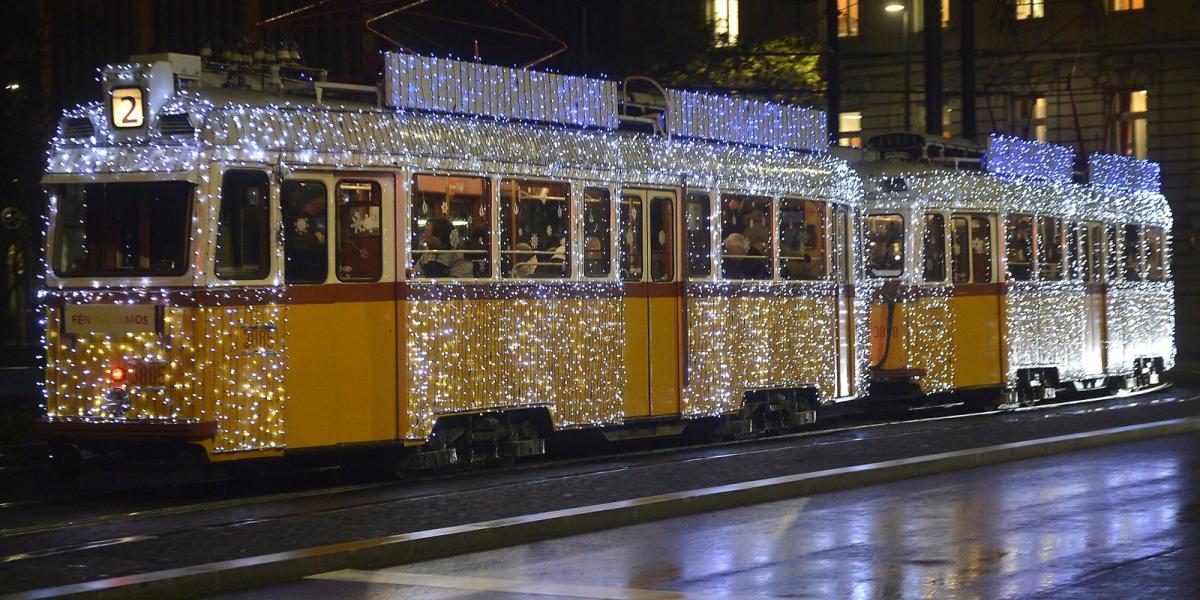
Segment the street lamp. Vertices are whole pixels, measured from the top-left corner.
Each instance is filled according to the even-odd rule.
[[[904,131],[911,131],[911,61],[909,47],[909,0],[892,0],[885,5],[884,10],[889,13],[900,13],[901,17],[902,37],[902,43],[904,58]]]

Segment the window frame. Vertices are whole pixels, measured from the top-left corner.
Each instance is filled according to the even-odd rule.
[[[1037,217],[1034,213],[1004,213],[1004,264],[1005,282],[1012,281],[1039,281],[1040,270],[1038,248],[1039,247]],[[1019,218],[1028,218],[1030,232],[1029,241],[1030,245],[1027,264],[1029,271],[1025,278],[1014,277],[1011,268],[1009,222]]]
[[[44,259],[49,271],[47,278],[63,280],[73,279],[152,280],[167,280],[183,278],[193,271],[202,238],[193,232],[199,197],[202,187],[190,179],[138,178],[80,181],[73,180],[42,184],[43,194],[57,199],[52,214],[48,214],[49,229],[45,238],[48,248]],[[60,268],[66,243],[63,239],[66,231],[79,228],[65,225],[62,221],[64,210],[64,197],[69,187],[85,188],[92,185],[135,184],[147,184],[152,183],[190,184],[182,227],[182,268],[172,272],[149,274],[143,273],[95,272],[85,274],[73,273]]]
[[[1121,281],[1130,282],[1138,282],[1146,280],[1144,261],[1145,253],[1144,227],[1140,223],[1130,222],[1120,224],[1121,240],[1121,265],[1120,269]],[[1129,251],[1128,244],[1130,227],[1136,228],[1136,247],[1132,250],[1136,258],[1136,263],[1133,268],[1133,278],[1131,274],[1128,262],[1129,258]]]
[[[858,37],[861,33],[861,25],[860,0],[839,0],[837,7],[838,14],[836,15],[837,27],[837,37],[842,38],[847,38]]]
[[[1111,14],[1128,13],[1146,10],[1146,0],[1105,0],[1105,8],[1107,13]],[[1137,6],[1120,6],[1124,4],[1132,5],[1136,3],[1141,5]]]
[[[1166,246],[1167,242],[1165,228],[1154,225],[1144,225],[1141,227],[1142,233],[1142,252],[1143,258],[1142,281],[1158,283],[1168,281],[1169,275]],[[1152,247],[1150,241],[1150,235],[1152,231],[1157,233],[1157,247]],[[1157,269],[1157,277],[1153,271],[1156,254],[1158,264]]]
[[[1045,18],[1045,0],[1015,0],[1013,5],[1014,9],[1013,16],[1014,20],[1019,21],[1033,21]],[[1026,7],[1028,11],[1025,16],[1021,16],[1021,7]]]
[[[719,270],[714,250],[717,246],[716,237],[719,233],[713,223],[714,209],[714,199],[718,194],[712,190],[704,189],[687,190],[684,196],[684,210],[683,214],[684,236],[681,240],[684,246],[684,256],[687,262],[685,271],[687,275],[686,280],[703,281],[711,281],[716,278]],[[703,230],[707,243],[708,250],[707,257],[707,272],[701,276],[692,274],[691,238],[687,211],[689,206],[693,204],[693,198],[704,196],[707,211],[706,222]]]
[[[744,192],[727,190],[718,190],[716,206],[720,211],[716,213],[720,218],[717,229],[718,233],[718,250],[716,254],[717,261],[714,270],[714,275],[718,275],[721,281],[732,282],[771,282],[778,281],[775,265],[778,253],[776,235],[777,204],[779,199],[778,195]],[[768,239],[771,247],[763,259],[767,263],[768,272],[766,277],[748,277],[730,278],[725,276],[724,263],[726,255],[724,245],[727,235],[724,230],[725,218],[724,220],[725,202],[727,197],[735,197],[756,202],[764,201],[768,211],[767,217]],[[739,233],[745,236],[743,224],[741,232],[732,232],[728,235]]]
[[[281,267],[279,257],[280,252],[278,224],[280,220],[278,191],[279,187],[272,173],[268,170],[251,166],[233,166],[224,168],[221,172],[218,200],[214,208],[213,221],[213,264],[212,275],[217,285],[238,285],[242,283],[261,282],[278,275]],[[220,241],[221,212],[224,206],[224,193],[226,178],[232,173],[254,173],[265,177],[267,189],[265,201],[267,210],[265,245],[267,253],[266,268],[262,270],[262,274],[251,277],[236,276],[226,277],[220,273],[220,256],[218,248]]]
[[[492,281],[498,278],[499,268],[497,262],[498,238],[496,231],[498,225],[497,204],[497,187],[499,178],[492,174],[453,171],[441,172],[413,170],[405,173],[405,187],[407,194],[404,204],[404,213],[402,217],[405,229],[404,234],[404,247],[407,253],[403,258],[403,269],[406,274],[406,280],[416,282],[483,281]],[[489,266],[489,273],[482,276],[460,277],[447,276],[437,277],[421,275],[413,257],[422,253],[414,245],[414,237],[422,234],[416,230],[418,217],[413,212],[416,193],[416,178],[420,176],[473,179],[482,181],[485,189],[481,196],[481,202],[486,203],[488,210],[489,244],[486,249]]]
[[[332,247],[333,236],[329,226],[329,222],[331,199],[330,187],[324,178],[314,177],[312,173],[305,173],[304,176],[284,179],[279,183],[279,198],[281,225],[280,230],[284,238],[283,245],[284,258],[282,266],[283,272],[282,279],[286,285],[317,285],[329,282],[330,266],[332,262],[330,255]],[[318,184],[322,187],[325,198],[326,238],[325,251],[324,275],[320,280],[306,281],[288,281],[287,276],[287,265],[288,247],[287,240],[289,228],[281,221],[285,216],[282,209],[284,201],[284,190],[290,183],[305,184]]]
[[[830,203],[828,199],[819,199],[785,195],[774,198],[772,226],[772,241],[774,266],[772,280],[791,284],[827,281],[831,278],[831,222]],[[780,229],[783,203],[788,201],[804,203],[802,213],[807,228],[807,207],[814,204],[820,220],[819,227],[820,275],[812,278],[785,278],[783,264],[785,260],[796,260],[798,257],[786,257],[782,255],[782,233]]]
[[[385,232],[388,225],[384,205],[384,187],[377,179],[366,176],[351,174],[345,174],[349,176],[339,176],[334,179],[333,203],[336,235],[334,239],[336,245],[334,269],[336,278],[339,283],[371,283],[381,281],[386,269],[386,260],[387,246]],[[340,191],[343,184],[365,184],[372,185],[372,190],[378,193],[378,197],[374,205],[378,208],[380,223],[379,233],[375,235],[379,238],[378,270],[373,277],[348,279],[342,275],[343,255],[343,205],[340,200]],[[373,204],[358,202],[358,206],[371,206]],[[344,206],[350,207],[351,203]]]
[[[907,271],[907,263],[909,259],[908,238],[908,215],[898,211],[889,212],[869,213],[863,215],[863,222],[864,234],[861,246],[864,262],[864,269],[867,276],[880,279],[902,279]],[[874,271],[871,261],[870,253],[865,246],[870,240],[870,234],[867,222],[874,217],[899,217],[901,227],[901,248],[900,269],[894,274],[880,274]]]
[[[1066,220],[1063,216],[1043,215],[1036,215],[1035,225],[1037,244],[1036,252],[1037,258],[1037,274],[1036,281],[1069,281],[1069,267],[1068,262]],[[1043,223],[1047,220],[1052,220],[1056,223],[1059,240],[1058,245],[1058,261],[1047,260],[1043,260],[1043,249],[1049,250],[1050,246],[1041,242]],[[1044,276],[1043,263],[1058,262],[1057,277],[1051,279]]]
[[[1112,106],[1111,131],[1112,152],[1118,154],[1142,160],[1148,157],[1149,144],[1150,140],[1149,131],[1149,90],[1145,88],[1138,89],[1128,89],[1115,92],[1111,99]],[[1145,94],[1145,107],[1141,110],[1132,110],[1133,96],[1139,93]],[[1129,143],[1129,154],[1123,144],[1124,127],[1128,127]],[[1125,96],[1129,97],[1130,110],[1121,110],[1122,102]],[[1139,135],[1139,123],[1142,129]]]
[[[579,271],[575,268],[576,220],[576,181],[567,178],[555,179],[544,177],[527,177],[520,175],[497,175],[494,180],[494,197],[493,213],[498,224],[497,231],[493,234],[496,256],[494,276],[498,281],[557,282],[578,280]],[[568,237],[565,246],[567,256],[564,257],[565,273],[561,276],[532,276],[518,277],[513,275],[511,266],[507,275],[504,271],[503,261],[506,254],[515,254],[522,251],[505,250],[505,238],[513,233],[508,231],[509,224],[503,222],[503,207],[506,200],[503,196],[503,186],[506,181],[511,181],[517,184],[518,192],[522,184],[539,183],[565,186],[567,195],[561,202],[567,207],[566,224],[563,230]]]
[[[922,213],[921,226],[920,259],[921,263],[920,268],[921,284],[943,285],[947,283],[953,283],[950,264],[952,240],[949,235],[951,227],[952,218],[948,218],[947,212],[939,210],[927,210]],[[934,216],[940,217],[942,221],[942,277],[939,281],[926,279],[925,266],[925,252],[929,218]]]
[[[967,211],[969,212],[951,212],[950,217],[950,282],[955,285],[976,284],[991,284],[999,281],[998,273],[997,214],[993,213]],[[976,272],[976,255],[971,248],[976,238],[974,234],[974,219],[981,219],[988,224],[988,240],[989,277],[987,281],[977,281],[975,276]],[[967,246],[966,251],[968,280],[964,282],[958,282],[954,280],[954,256],[953,251],[954,235],[954,222],[959,219],[965,220],[965,224],[967,236]]]
[[[607,281],[614,280],[618,274],[615,228],[613,226],[616,216],[616,207],[618,203],[613,200],[619,197],[615,185],[581,182],[578,184],[579,190],[576,196],[580,204],[578,213],[579,227],[576,238],[580,244],[579,263],[576,271],[582,280],[595,281]],[[606,229],[608,237],[608,251],[607,272],[603,275],[587,275],[587,252],[586,243],[588,238],[586,219],[587,214],[586,203],[589,190],[603,190],[608,196],[607,224]]]

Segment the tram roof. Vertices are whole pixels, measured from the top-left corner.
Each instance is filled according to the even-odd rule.
[[[1056,182],[1029,177],[1005,177],[975,169],[958,169],[945,165],[895,160],[860,163],[856,168],[864,181],[867,207],[872,210],[938,208],[995,212],[1018,212],[1113,222],[1129,220],[1169,227],[1172,219],[1169,205],[1162,193],[1119,189],[1111,186]]]
[[[847,203],[861,204],[858,183],[843,160],[826,155],[780,148],[676,138],[670,140],[652,134],[386,108],[363,102],[318,103],[316,99],[252,91],[205,87],[177,92],[159,111],[158,128],[135,140],[112,140],[92,130],[88,136],[73,135],[72,124],[103,122],[104,107],[97,101],[66,111],[51,150],[48,174],[189,171],[204,157],[222,161],[324,165],[339,167],[412,167],[485,172],[552,174],[599,180],[633,176],[643,182],[677,186],[682,175],[693,186],[832,197]]]

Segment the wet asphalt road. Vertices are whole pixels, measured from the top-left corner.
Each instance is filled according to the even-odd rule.
[[[665,449],[650,453],[602,457],[569,463],[532,464],[523,469],[485,470],[454,477],[247,497],[191,506],[173,504],[133,515],[123,511],[128,504],[116,506],[105,516],[101,501],[73,511],[70,502],[46,512],[25,505],[0,509],[0,593],[158,570],[381,536],[738,482],[1131,424],[1200,415],[1200,401],[1194,388],[1176,388],[1165,392],[1036,410],[859,427],[713,446]],[[153,505],[154,490],[131,502]]]
[[[387,599],[506,598],[1027,598],[1082,599],[1195,598],[1200,580],[1200,435],[1194,434],[1103,448],[645,524],[376,571],[339,571],[284,585],[221,597],[236,600],[355,598]]]

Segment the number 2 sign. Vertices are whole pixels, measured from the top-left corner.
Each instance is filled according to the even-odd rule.
[[[143,126],[145,117],[144,110],[143,92],[141,88],[131,87],[127,88],[113,88],[111,94],[111,110],[113,126],[117,128],[135,128]]]

